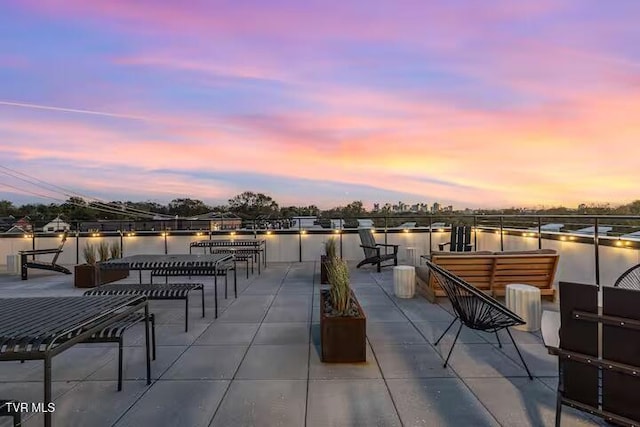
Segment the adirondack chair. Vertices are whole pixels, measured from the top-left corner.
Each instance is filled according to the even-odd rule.
[[[471,227],[465,226],[452,226],[451,229],[450,242],[442,243],[439,244],[439,250],[443,252],[448,244],[450,252],[468,252],[472,250],[471,235]]]
[[[58,248],[45,249],[29,250],[19,251],[21,262],[21,280],[27,280],[28,276],[28,268],[31,268],[49,270],[59,272],[66,274],[72,274],[70,270],[58,264],[57,265],[57,260],[67,239],[67,231],[62,236],[61,242]],[[35,259],[35,255],[41,255],[43,254],[54,254],[53,259],[49,262],[41,261]],[[33,256],[33,259],[29,260],[27,256]]]
[[[394,265],[398,265],[397,257],[399,245],[385,244],[376,243],[372,233],[371,229],[359,229],[359,233],[362,244],[360,246],[364,249],[365,259],[355,266],[358,268],[366,264],[377,264],[377,272],[380,272],[382,267],[381,263],[388,260],[394,260]],[[393,253],[387,253],[386,248],[391,247],[393,248]],[[381,248],[385,248],[385,254],[381,253]]]

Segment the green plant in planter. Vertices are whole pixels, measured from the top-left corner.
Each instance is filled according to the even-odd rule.
[[[110,247],[110,258],[112,259],[116,259],[121,257],[121,253],[120,246],[118,243],[115,242],[114,241]]]
[[[94,245],[88,243],[84,246],[83,250],[83,254],[86,264],[93,265],[97,264],[96,263],[96,250],[94,246]]]
[[[328,279],[330,286],[330,293],[332,306],[338,316],[346,316],[350,315],[350,302],[351,294],[349,274],[347,264],[343,259],[334,258],[327,266]]]
[[[97,248],[99,260],[100,262],[105,261],[107,261],[109,257],[109,244],[105,241],[101,241],[98,246],[98,250]]]

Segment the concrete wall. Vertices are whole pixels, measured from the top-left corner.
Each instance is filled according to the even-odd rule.
[[[318,260],[323,251],[324,242],[331,237],[338,239],[338,249],[344,259],[351,261],[363,260],[363,252],[360,246],[360,239],[357,233],[333,234],[335,233],[280,234],[275,232],[268,235],[260,235],[267,243],[267,261],[272,262],[284,262],[298,261],[301,255],[303,261],[311,261]],[[561,254],[556,280],[595,283],[595,265],[594,246],[588,243],[543,239],[542,247],[556,250]],[[172,234],[165,236],[156,234],[148,235],[138,233],[133,236],[123,236],[122,241],[124,255],[145,254],[162,254],[166,252],[172,254],[189,253],[189,242],[210,239],[207,234],[201,236]],[[611,246],[599,246],[600,264],[600,278],[603,285],[612,284],[618,276],[628,268],[640,262],[640,250]],[[415,247],[418,254],[428,254],[430,246],[430,236],[428,232],[420,232],[412,231],[386,234],[386,243],[400,245],[399,258],[401,263],[406,260],[406,247]],[[69,237],[59,260],[60,264],[71,265],[84,262],[81,250],[87,242],[96,245],[102,241],[119,244],[120,236],[107,237],[81,237],[76,247],[76,237]],[[0,239],[0,271],[6,270],[6,255],[17,254],[18,251],[32,249],[32,239],[21,237],[2,237]],[[504,250],[532,250],[538,247],[537,237],[524,237],[520,235],[503,235]],[[500,235],[492,231],[485,231],[477,234],[477,250],[500,251]],[[35,239],[35,249],[53,248],[59,246],[60,236],[38,235]],[[438,243],[448,242],[449,232],[434,232],[431,236],[431,246],[437,251]],[[214,235],[212,239],[228,239],[232,237],[240,239],[251,239],[254,235],[242,235],[232,236],[226,235]],[[373,233],[377,242],[385,243],[385,232],[377,231]]]

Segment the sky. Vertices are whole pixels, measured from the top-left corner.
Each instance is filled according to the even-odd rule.
[[[161,202],[189,196],[216,205],[245,190],[267,193],[282,205],[316,205],[324,209],[361,199],[368,206],[375,202],[439,202],[457,207],[576,206],[580,203],[625,203],[639,199],[640,109],[640,2],[633,0],[462,1],[391,0],[387,1],[279,0],[260,1],[76,0],[2,0],[0,30],[0,165],[49,183],[106,200],[151,200]],[[0,200],[51,202],[65,197],[17,179],[0,171]]]

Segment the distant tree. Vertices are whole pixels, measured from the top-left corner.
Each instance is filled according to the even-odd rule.
[[[256,218],[259,216],[267,217],[277,215],[279,211],[278,205],[271,197],[261,193],[257,193],[246,191],[229,199],[229,210],[234,213],[244,218]]]
[[[210,209],[205,203],[200,200],[196,200],[188,198],[181,198],[179,199],[175,199],[170,202],[168,206],[168,213],[172,215],[176,215],[180,217],[186,217],[193,216],[206,213],[210,211]]]
[[[7,200],[0,200],[0,216],[13,216],[15,217],[17,215],[18,209],[14,206],[12,202]]]

